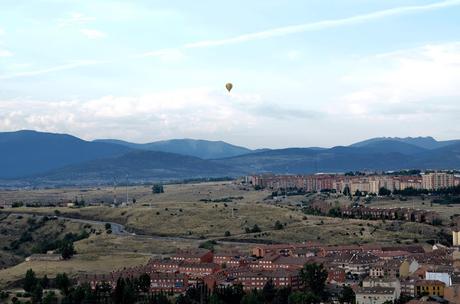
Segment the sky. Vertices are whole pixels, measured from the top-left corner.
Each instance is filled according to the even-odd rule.
[[[86,139],[116,138],[140,143],[175,138],[192,138],[224,141],[253,148],[268,147],[272,148],[347,145],[367,138],[383,136],[432,136],[440,140],[460,138],[460,0],[271,0],[231,1],[209,0],[134,0],[130,1],[98,0],[1,0],[0,5],[0,132],[27,129],[70,134]],[[232,82],[234,87],[230,94],[225,89],[226,82]]]

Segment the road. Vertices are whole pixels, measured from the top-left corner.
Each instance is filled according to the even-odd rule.
[[[47,216],[51,218],[56,218],[62,220],[70,221],[78,223],[94,225],[99,225],[103,226],[108,222],[111,226],[112,234],[120,236],[130,236],[142,240],[151,240],[174,241],[174,242],[181,241],[194,242],[198,245],[206,241],[214,240],[222,244],[240,245],[255,244],[265,244],[261,242],[259,243],[250,240],[246,241],[242,240],[234,241],[225,241],[218,238],[213,238],[201,239],[189,237],[171,236],[152,235],[138,234],[127,231],[124,225],[117,223],[113,222],[93,220],[60,216],[39,214],[32,212],[15,212],[9,214],[18,216],[21,215],[28,215],[33,214],[39,217]]]

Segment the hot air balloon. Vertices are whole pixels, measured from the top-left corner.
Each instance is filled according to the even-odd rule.
[[[231,91],[233,87],[233,84],[231,83],[227,83],[225,86],[229,93]]]

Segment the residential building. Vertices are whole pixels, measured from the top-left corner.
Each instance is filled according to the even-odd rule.
[[[382,304],[386,302],[394,302],[397,298],[395,289],[390,287],[363,287],[359,288],[355,291],[356,299],[356,304]]]
[[[420,280],[416,282],[415,283],[415,295],[418,296],[426,296],[424,295],[433,296],[444,296],[444,291],[445,285],[443,282],[435,280]]]

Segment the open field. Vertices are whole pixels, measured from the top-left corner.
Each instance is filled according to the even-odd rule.
[[[110,268],[114,270],[116,269],[144,264],[148,261],[149,256],[143,256],[139,254],[114,254],[112,253],[107,255],[101,252],[101,253],[93,255],[77,255],[70,260],[64,261],[38,261],[24,262],[12,267],[6,269],[0,270],[0,286],[5,286],[24,277],[25,274],[28,269],[32,269],[41,277],[46,274],[51,278],[55,276],[58,273],[66,272],[73,276],[86,273],[108,273]]]
[[[32,215],[26,215],[21,219],[17,219],[17,215],[6,215],[2,213],[31,213],[42,215],[53,215],[58,209],[60,216],[100,221],[96,228],[100,230],[104,222],[112,222],[121,224],[137,235],[126,235],[91,234],[89,238],[74,243],[78,254],[69,261],[55,262],[23,262],[13,267],[0,271],[0,285],[12,282],[23,276],[27,269],[32,268],[40,275],[47,273],[51,277],[60,272],[68,272],[74,275],[81,273],[106,273],[121,267],[143,264],[154,255],[170,254],[181,248],[195,248],[207,240],[217,240],[216,249],[235,248],[245,251],[250,248],[252,242],[293,242],[316,241],[326,244],[384,243],[424,243],[428,240],[438,240],[443,237],[442,230],[447,231],[448,227],[437,227],[424,224],[393,221],[375,221],[352,219],[344,219],[309,215],[305,215],[297,205],[313,200],[323,200],[349,204],[349,199],[340,196],[302,195],[284,198],[277,202],[264,200],[271,192],[265,191],[244,190],[232,182],[176,185],[167,185],[163,194],[152,194],[149,186],[129,187],[130,197],[136,197],[136,204],[121,208],[115,208],[104,205],[79,208],[57,207],[27,208],[27,207],[4,209],[0,214],[3,224],[8,224],[13,218],[24,221]],[[37,201],[40,196],[44,203],[50,199],[69,199],[80,190],[74,189],[53,190],[7,191],[10,199]],[[374,199],[369,206],[382,207],[414,207],[414,202],[387,201]],[[114,189],[93,189],[82,192],[84,201],[91,201],[103,196]],[[421,201],[419,208],[435,210],[446,216],[453,207],[441,206],[431,206],[427,199],[424,206]],[[83,223],[78,223],[67,220],[58,220],[65,223],[66,228],[65,232],[72,231],[76,233],[82,229]],[[256,224],[262,232],[246,233],[246,228],[252,229]],[[276,220],[283,225],[283,229],[275,229]],[[239,240],[239,244],[219,241],[232,241]],[[19,234],[10,234],[14,238]],[[225,236],[227,231],[231,234]],[[12,240],[8,239],[5,244]]]
[[[197,248],[202,242],[202,240],[188,240],[175,241],[155,240],[130,236],[122,236],[108,235],[104,233],[99,235],[92,234],[89,238],[81,240],[75,243],[75,248],[77,253],[72,259],[65,261],[36,261],[22,262],[15,266],[6,269],[0,270],[0,287],[5,286],[22,278],[28,269],[33,269],[40,276],[46,275],[52,279],[56,274],[65,272],[69,274],[73,277],[83,274],[108,273],[115,270],[144,264],[152,257],[161,257],[165,255],[175,253],[178,249]],[[238,249],[242,251],[249,251],[249,245],[245,246],[218,245],[214,248],[217,250]]]
[[[187,184],[173,184],[164,186],[165,193],[158,195],[152,194],[151,185],[141,186],[128,186],[128,193],[129,200],[130,202],[134,197],[139,204],[147,204],[159,202],[195,202],[201,199],[216,199],[234,196],[243,196],[242,202],[252,202],[261,201],[271,192],[265,191],[250,191],[232,182],[211,182],[209,183]],[[57,203],[67,201],[81,200],[82,199],[89,203],[99,203],[102,201],[106,203],[112,203],[115,197],[118,202],[126,201],[126,187],[122,186],[115,187],[74,188],[50,189],[24,190],[0,190],[0,202],[10,203],[14,202],[35,203]]]

